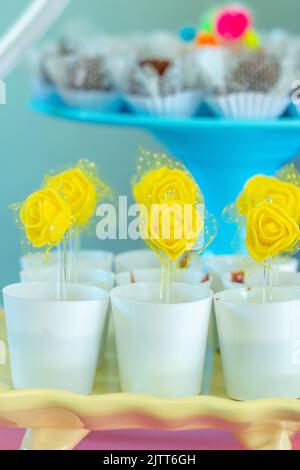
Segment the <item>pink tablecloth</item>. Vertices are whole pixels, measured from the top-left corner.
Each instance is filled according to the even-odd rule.
[[[178,449],[183,450],[224,450],[242,449],[239,443],[228,433],[212,431],[197,431],[174,433],[168,433],[148,431],[139,431],[93,432],[78,446],[78,450],[136,450],[140,449],[151,450],[158,450],[163,449],[170,450],[174,450]],[[0,429],[0,450],[15,450],[19,448],[24,432],[23,430]]]
[[[216,431],[196,431],[173,433],[168,433],[149,431],[126,431],[96,432],[92,433],[78,446],[77,450],[137,450],[141,449],[150,450],[159,450],[163,449],[168,450],[241,450],[242,448],[238,441],[229,433]],[[19,448],[24,432],[23,430],[0,429],[0,450],[16,450]],[[300,448],[300,433],[294,439],[293,448],[299,450]]]

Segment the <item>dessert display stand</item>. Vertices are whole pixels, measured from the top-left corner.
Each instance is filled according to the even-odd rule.
[[[300,400],[272,399],[243,402],[237,402],[226,397],[220,357],[218,353],[209,348],[207,352],[203,391],[202,395],[190,398],[167,400],[149,396],[121,393],[114,347],[110,343],[103,366],[97,373],[93,395],[85,396],[54,390],[23,390],[17,391],[12,389],[7,345],[5,361],[0,366],[0,426],[28,428],[21,449],[73,449],[90,431],[126,429],[156,429],[168,431],[207,429],[226,430],[233,433],[247,449],[292,449],[291,439],[300,427]],[[257,172],[272,174],[282,165],[295,157],[300,150],[300,120],[287,118],[269,121],[231,121],[209,117],[202,117],[190,119],[166,119],[122,113],[110,114],[72,110],[56,100],[48,101],[33,100],[30,105],[34,110],[47,115],[88,124],[122,126],[146,129],[163,144],[171,154],[181,159],[198,180],[208,201],[208,209],[219,217],[225,204],[235,199],[246,179]],[[212,249],[215,253],[229,253],[235,228],[221,224],[218,237]],[[0,326],[0,344],[7,344],[3,311]]]

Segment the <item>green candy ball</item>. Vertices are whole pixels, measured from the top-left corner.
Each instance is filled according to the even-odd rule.
[[[199,23],[199,31],[204,32],[214,32],[215,28],[215,24],[216,10],[214,10],[204,15],[201,19]]]

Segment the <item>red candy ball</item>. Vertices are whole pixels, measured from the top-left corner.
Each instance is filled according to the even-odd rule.
[[[241,39],[245,34],[252,26],[252,19],[251,14],[248,10],[240,8],[233,8],[225,9],[218,13],[216,20],[216,31],[219,37],[226,41],[235,41]]]

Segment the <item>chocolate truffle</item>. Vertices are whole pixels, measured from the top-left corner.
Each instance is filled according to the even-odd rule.
[[[274,87],[280,78],[281,69],[280,68],[280,64],[277,58],[273,55],[262,52],[253,52],[241,58],[233,71],[229,81],[229,88],[233,91],[251,91],[267,93]]]
[[[139,66],[142,67],[150,67],[154,69],[158,74],[159,76],[163,77],[168,69],[172,64],[169,60],[163,59],[146,59],[139,62]]]

